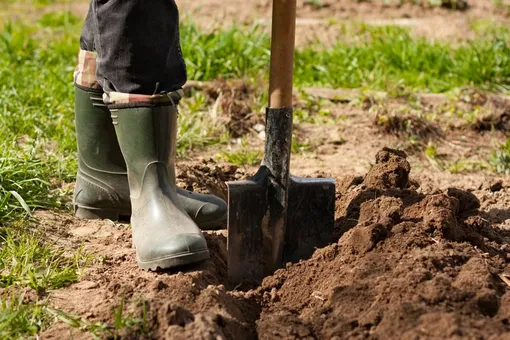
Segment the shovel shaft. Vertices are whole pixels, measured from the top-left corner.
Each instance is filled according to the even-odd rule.
[[[263,254],[265,266],[264,270],[265,274],[271,273],[282,265],[282,259],[285,240],[288,200],[289,182],[289,172],[292,138],[292,99],[296,4],[296,0],[273,0],[273,9],[270,78],[269,106],[266,113],[266,135],[265,152],[262,166],[267,168],[268,172],[267,199],[265,217],[261,225],[263,238]]]
[[[295,31],[296,11],[296,0],[273,0],[273,12],[272,29],[271,52],[270,78],[269,101],[269,108],[288,108],[292,107],[293,69],[294,63]]]

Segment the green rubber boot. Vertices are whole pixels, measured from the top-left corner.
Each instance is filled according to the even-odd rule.
[[[178,198],[175,181],[175,160],[177,125],[177,110],[172,106],[153,106],[132,108],[110,109],[118,140],[127,165],[132,211],[131,222],[133,243],[136,250],[138,264],[142,269],[151,270],[165,269],[197,262],[210,258],[206,241],[200,230],[183,208]]]
[[[126,165],[118,144],[109,111],[102,101],[102,91],[85,90],[75,86],[75,105],[79,168],[75,187],[74,206],[76,217],[91,219],[106,219],[117,220],[121,218],[128,219],[131,214],[131,210]],[[179,188],[177,190],[179,200],[187,213],[201,229],[216,229],[224,225],[226,220],[227,206],[223,200],[215,196],[195,193]]]
[[[131,206],[129,198],[129,187],[127,183],[126,166],[118,144],[113,125],[111,121],[110,112],[103,102],[102,91],[87,91],[75,86],[75,115],[78,150],[78,169],[74,194],[74,210],[77,217],[89,219],[106,219],[117,220],[122,216],[129,217],[131,213]]]

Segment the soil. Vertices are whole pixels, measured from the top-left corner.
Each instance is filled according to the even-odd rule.
[[[350,39],[341,24],[348,24],[352,22],[360,22],[375,26],[394,25],[410,28],[413,34],[435,40],[444,40],[455,43],[460,40],[475,38],[476,31],[474,23],[485,20],[504,25],[510,24],[510,14],[508,0],[501,0],[499,7],[494,0],[456,0],[444,3],[458,4],[460,6],[451,6],[435,7],[427,5],[427,0],[413,1],[357,0],[321,0],[317,1],[297,0],[297,19],[296,42],[298,46],[317,41],[322,45],[330,45],[341,39]],[[220,26],[230,26],[234,23],[249,26],[258,25],[269,31],[271,18],[271,0],[176,0],[184,20],[189,19],[202,27],[213,31]],[[89,0],[79,0],[45,6],[44,10],[30,3],[9,5],[5,11],[0,8],[0,22],[25,17],[35,19],[45,12],[59,10],[67,10],[85,19],[89,4]]]
[[[311,42],[319,41],[321,45],[328,45],[333,44],[340,39],[346,39],[344,31],[340,24],[354,22],[363,22],[369,25],[381,26],[386,25],[395,25],[410,28],[414,34],[435,40],[440,39],[454,42],[459,40],[472,39],[475,35],[474,22],[481,19],[486,19],[503,24],[508,24],[510,15],[507,10],[497,6],[493,0],[452,1],[451,3],[468,3],[467,7],[460,5],[455,9],[450,6],[438,7],[427,6],[428,1],[394,1],[374,0],[366,1],[344,0],[326,0],[314,1],[298,0],[296,40],[298,46]],[[271,0],[256,0],[247,2],[243,0],[214,0],[210,1],[178,0],[177,3],[184,17],[190,18],[204,27],[213,29],[222,25],[230,25],[234,22],[250,26],[256,23],[269,30],[271,14]]]
[[[86,270],[78,283],[50,293],[49,300],[53,307],[82,316],[90,321],[110,323],[118,305],[123,301],[126,315],[146,315],[145,335],[132,329],[122,333],[120,338],[189,339],[295,339],[299,338],[376,339],[438,339],[506,339],[510,330],[510,292],[505,274],[510,276],[510,227],[505,224],[510,215],[508,207],[510,196],[505,182],[496,182],[475,190],[451,189],[425,194],[418,181],[410,179],[411,167],[404,152],[386,148],[377,153],[374,166],[363,176],[337,177],[336,225],[334,243],[316,251],[312,258],[280,269],[254,288],[240,286],[238,282],[229,282],[226,275],[226,231],[205,232],[212,255],[211,259],[199,265],[162,273],[145,272],[136,267],[128,226],[105,221],[86,221],[47,211],[39,211],[37,217],[48,234],[67,247],[84,246],[85,251],[96,254],[96,261]],[[223,186],[215,184],[244,175],[230,167],[215,166],[210,162],[180,166],[181,185],[188,176],[203,189],[214,188],[221,194]],[[88,334],[73,330],[63,323],[52,326],[40,336],[44,339],[57,339],[70,332],[75,339],[88,338]]]

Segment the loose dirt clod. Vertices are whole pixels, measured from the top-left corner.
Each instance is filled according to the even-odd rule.
[[[100,283],[96,286],[78,284],[59,290],[50,298],[57,307],[86,316],[97,322],[112,320],[114,308],[124,298],[126,312],[139,317],[145,310],[146,330],[143,335],[139,329],[128,330],[120,337],[129,338],[186,339],[327,339],[331,338],[344,339],[458,339],[463,338],[504,339],[510,331],[510,294],[506,279],[510,273],[509,232],[492,226],[481,210],[480,201],[473,193],[453,188],[443,192],[427,195],[415,191],[418,185],[409,181],[410,166],[403,152],[385,148],[377,154],[375,165],[364,178],[354,177],[339,180],[337,204],[337,242],[316,251],[311,259],[287,266],[264,279],[260,286],[245,292],[226,280],[226,240],[224,231],[206,233],[212,256],[211,260],[179,272],[155,273],[140,271],[136,266],[127,228],[109,226],[110,234],[105,234],[103,222],[84,222],[78,226],[71,225],[66,235],[79,235],[72,232],[75,227],[89,230],[86,247],[107,258],[87,270],[81,281]],[[180,178],[183,184],[190,178],[202,188],[213,187],[225,179],[237,178],[237,170],[205,163],[182,167]],[[57,338],[69,331],[61,326],[48,329],[43,338]],[[81,236],[72,236],[77,244]]]
[[[378,189],[382,190],[392,188],[396,188],[405,189],[409,184],[409,173],[411,169],[409,164],[406,159],[406,154],[402,151],[394,150],[387,148],[385,148],[376,155],[376,164],[365,177],[363,184],[370,188]]]

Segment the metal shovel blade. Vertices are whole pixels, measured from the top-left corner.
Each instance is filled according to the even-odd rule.
[[[253,178],[245,181],[227,182],[228,192],[228,233],[227,242],[228,260],[227,258],[229,278],[236,282],[245,279],[259,280],[264,277],[264,271],[265,269],[263,255],[264,251],[264,245],[263,232],[261,226],[267,223],[267,194],[269,178],[267,168],[261,167]]]
[[[229,211],[228,218],[228,271],[229,277],[233,282],[250,281],[259,281],[288,262],[295,262],[311,256],[317,247],[325,247],[331,240],[334,224],[335,194],[335,183],[333,179],[305,178],[290,176],[287,208],[285,225],[270,230],[271,222],[271,211],[281,208],[276,200],[271,196],[274,192],[270,174],[266,166],[262,166],[254,177],[248,180],[235,182],[227,182]],[[274,235],[274,231],[281,234],[283,230],[285,235]]]
[[[308,178],[296,177],[291,175],[288,202],[287,223],[283,256],[283,264],[290,262],[296,262],[301,259],[310,258],[316,248],[324,247],[328,245],[331,241],[334,225],[335,203],[335,181],[331,178]]]

